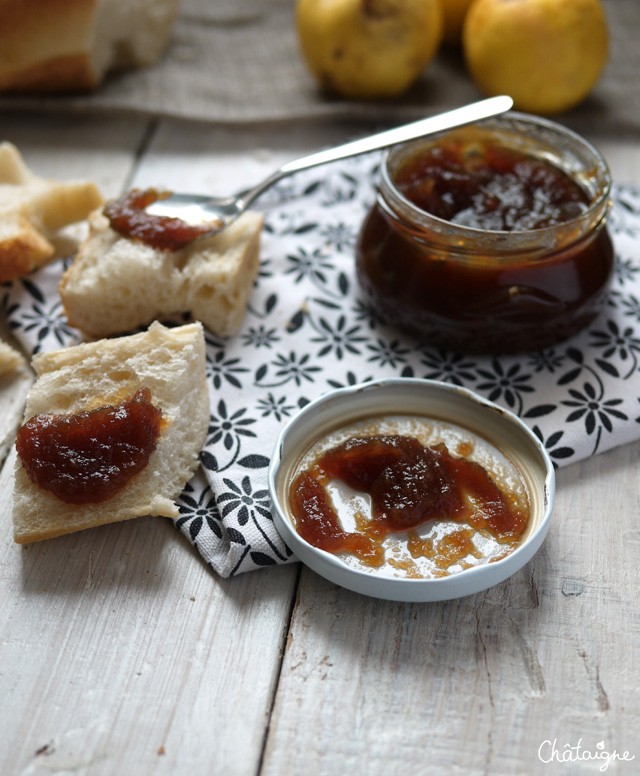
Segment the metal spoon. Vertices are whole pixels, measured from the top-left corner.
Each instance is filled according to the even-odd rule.
[[[184,193],[172,193],[148,206],[146,210],[152,215],[178,218],[189,224],[200,224],[212,221],[212,228],[198,237],[210,236],[223,230],[243,213],[256,198],[281,179],[295,172],[384,148],[403,142],[460,126],[504,113],[512,107],[513,101],[509,96],[496,96],[405,125],[401,126],[302,157],[285,164],[256,186],[229,197],[214,197]]]

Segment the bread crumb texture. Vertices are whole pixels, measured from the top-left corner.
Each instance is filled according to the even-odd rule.
[[[205,441],[209,420],[209,397],[206,379],[204,330],[199,322],[169,329],[155,321],[147,331],[124,337],[100,340],[38,355],[31,361],[36,378],[27,398],[24,421],[39,413],[76,413],[118,403],[145,387],[150,390],[152,403],[161,410],[163,418],[162,428],[157,446],[144,470],[135,475],[123,489],[105,502],[79,505],[67,504],[32,482],[20,459],[16,456],[13,502],[14,540],[19,543],[34,542],[105,524],[148,515],[156,515],[174,518],[179,514],[175,502],[195,470]]]
[[[12,143],[2,142],[0,146],[0,283],[20,278],[54,258],[55,250],[51,240],[59,230],[68,225],[85,219],[89,213],[102,204],[103,198],[95,183],[84,181],[58,182],[39,177],[29,170],[17,148]]]
[[[259,266],[260,244],[263,215],[249,211],[218,235],[207,239],[199,239],[180,251],[161,250],[117,234],[100,209],[89,217],[89,235],[82,243],[74,260],[63,276],[60,285],[60,294],[69,323],[91,337],[106,337],[125,333],[156,320],[187,313],[218,337],[230,337],[239,331]]]

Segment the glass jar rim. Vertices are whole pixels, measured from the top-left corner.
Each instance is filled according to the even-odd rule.
[[[418,226],[439,227],[450,235],[458,235],[462,238],[476,238],[489,236],[494,239],[514,239],[535,236],[544,244],[561,229],[582,232],[588,226],[603,220],[608,212],[612,180],[607,162],[599,150],[579,134],[562,125],[544,118],[528,114],[511,111],[504,115],[453,130],[449,130],[417,140],[413,140],[387,149],[383,156],[380,175],[381,181],[379,192],[392,210]],[[406,154],[423,146],[433,146],[440,139],[462,133],[469,128],[507,130],[513,130],[521,136],[551,150],[562,151],[548,142],[543,144],[541,137],[536,135],[536,131],[554,135],[568,144],[574,151],[582,153],[591,163],[588,168],[591,177],[599,177],[596,192],[586,192],[590,197],[588,209],[578,215],[559,224],[528,230],[490,230],[458,224],[439,217],[421,208],[402,194],[394,183],[391,170],[393,162],[402,154]],[[560,165],[561,169],[575,177],[575,172]]]

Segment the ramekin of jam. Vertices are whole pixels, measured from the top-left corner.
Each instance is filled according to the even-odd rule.
[[[614,250],[606,225],[612,179],[604,158],[591,144],[568,129],[546,119],[513,113],[390,149],[384,156],[377,197],[361,228],[356,249],[356,267],[364,302],[383,320],[421,337],[425,343],[465,352],[501,354],[537,350],[560,342],[579,332],[599,314],[606,300],[614,271]]]

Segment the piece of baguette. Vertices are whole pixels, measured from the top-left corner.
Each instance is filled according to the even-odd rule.
[[[27,92],[89,91],[96,88],[112,70],[152,65],[158,61],[168,44],[179,7],[179,0],[0,0],[0,91]]]
[[[4,142],[0,144],[0,282],[8,281],[25,275],[53,258],[55,253],[54,245],[50,241],[61,228],[84,219],[103,202],[103,197],[95,184],[87,181],[75,181],[59,182],[39,177],[30,171],[16,147],[12,143]]]
[[[26,399],[25,422],[37,413],[76,413],[122,402],[143,387],[150,389],[152,403],[163,412],[160,437],[146,467],[129,481],[125,487],[106,501],[92,504],[68,504],[32,481],[20,459],[16,455],[13,510],[14,538],[17,543],[29,543],[109,523],[150,515],[178,517],[175,501],[195,470],[206,436],[209,418],[209,403],[205,372],[204,330],[198,322],[170,329],[156,322],[147,331],[126,337],[86,343],[34,357],[32,364],[37,378]]]
[[[160,250],[117,234],[101,211],[95,211],[89,218],[89,236],[81,243],[77,256],[63,275],[60,285],[60,295],[69,323],[91,337],[105,337],[130,331],[151,321],[182,313],[189,313],[217,336],[228,337],[237,333],[245,314],[247,301],[259,267],[260,239],[263,222],[262,214],[247,212],[221,233],[212,238],[201,239],[178,251]]]

